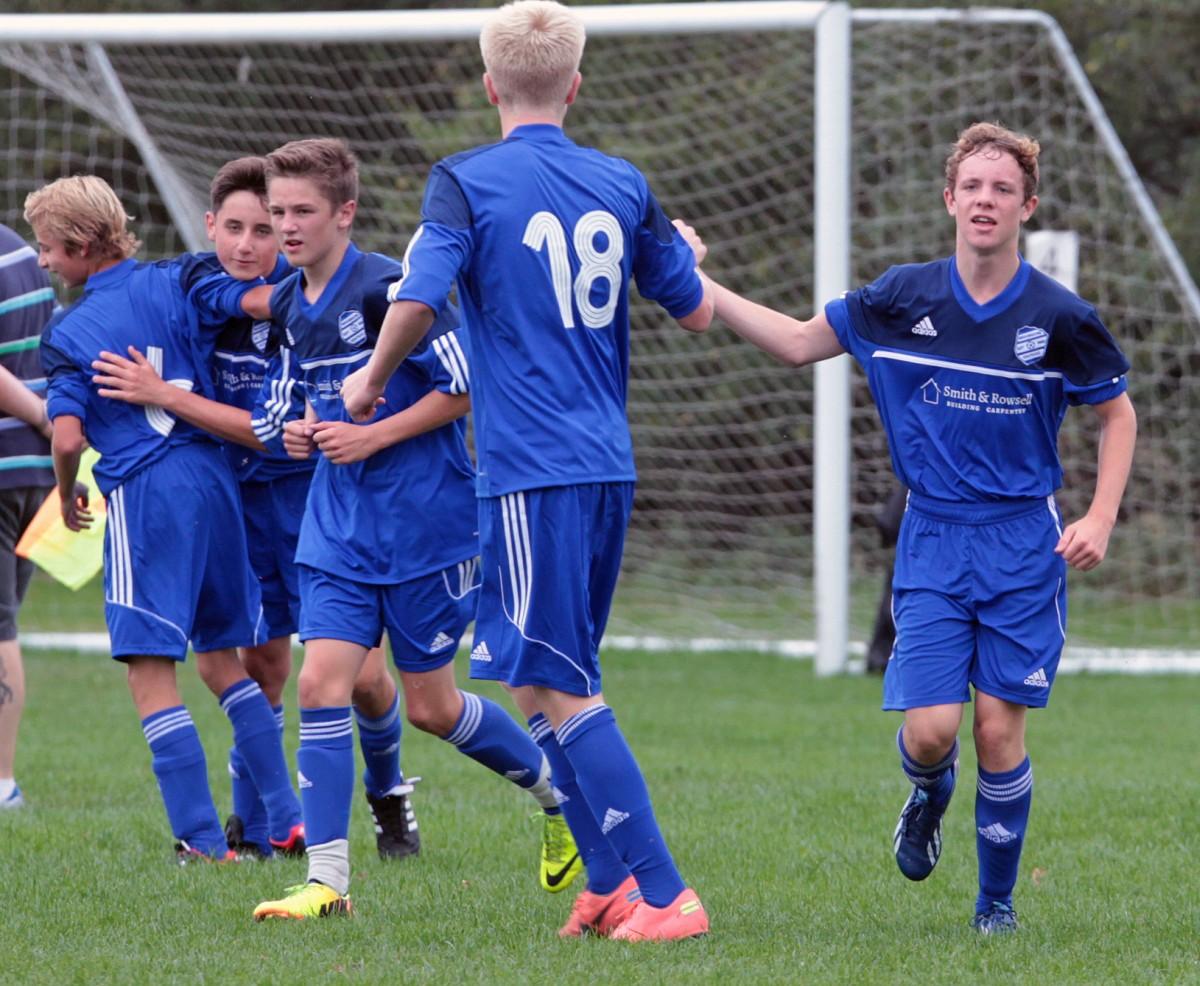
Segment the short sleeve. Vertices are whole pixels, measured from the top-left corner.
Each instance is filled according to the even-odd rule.
[[[1089,307],[1081,317],[1074,318],[1065,326],[1056,326],[1051,346],[1047,354],[1044,366],[1062,371],[1067,399],[1072,405],[1101,403],[1119,396],[1127,389],[1126,377],[1130,364],[1118,345],[1101,321],[1095,310]]]
[[[72,415],[85,421],[89,390],[89,383],[86,376],[69,356],[52,341],[50,327],[46,328],[41,341],[40,354],[44,372],[47,379],[47,415],[52,420],[61,415]]]
[[[402,265],[402,276],[389,287],[387,295],[388,302],[407,300],[423,303],[435,312],[440,312],[447,302],[448,295],[459,273],[469,261],[474,249],[471,229],[456,228],[427,220],[417,229],[406,250]]]

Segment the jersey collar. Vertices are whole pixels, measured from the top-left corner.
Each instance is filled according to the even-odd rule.
[[[297,298],[300,311],[310,318],[318,318],[333,298],[337,296],[362,252],[351,241],[337,270],[315,302],[309,302],[305,296],[302,284],[298,284]]]
[[[568,141],[562,127],[552,124],[526,124],[515,128],[510,132],[506,140],[520,139],[546,142],[555,141]]]
[[[980,305],[971,296],[965,286],[957,269],[955,256],[950,256],[949,275],[952,290],[956,300],[965,313],[977,324],[999,315],[1013,305],[1023,292],[1030,278],[1030,267],[1020,256],[1018,269],[1012,279],[998,295],[985,304]]]

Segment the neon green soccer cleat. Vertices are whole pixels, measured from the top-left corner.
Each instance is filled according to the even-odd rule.
[[[348,896],[339,894],[332,888],[321,883],[312,882],[287,888],[283,899],[260,903],[254,910],[254,920],[259,921],[270,918],[303,919],[352,914],[351,902]]]
[[[582,870],[583,865],[573,837],[562,814],[549,815],[543,814],[544,821],[540,869],[540,881],[542,888],[551,893],[557,893],[567,888]]]

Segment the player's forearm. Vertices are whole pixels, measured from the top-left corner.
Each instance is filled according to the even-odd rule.
[[[824,315],[820,313],[808,322],[802,322],[792,317],[754,302],[709,279],[713,296],[716,316],[739,336],[771,355],[792,366],[803,366],[840,354],[843,350]]]
[[[266,448],[254,434],[251,423],[251,412],[208,399],[200,395],[169,386],[173,394],[165,396],[162,406],[164,410],[218,437],[262,452]]]
[[[80,419],[70,415],[61,415],[56,419],[51,446],[53,465],[58,491],[64,502],[72,500],[75,494],[75,486],[82,454],[86,446],[86,441]]]
[[[404,410],[367,427],[374,431],[378,450],[392,446],[443,426],[464,416],[470,409],[470,399],[468,395],[451,395],[435,389]]]
[[[704,290],[700,304],[689,314],[677,320],[680,326],[689,332],[700,333],[707,331],[711,324],[715,311],[715,304],[713,294],[713,282],[701,273],[701,280]]]
[[[1096,487],[1087,513],[1113,526],[1116,521],[1119,508],[1131,470],[1137,431],[1136,413],[1126,393],[1117,398],[1096,407],[1100,422]]]
[[[373,388],[382,390],[394,371],[427,333],[435,318],[435,312],[423,303],[405,300],[400,300],[392,303],[387,310],[374,351],[367,366],[367,384]]]
[[[241,306],[244,313],[250,317],[259,320],[267,320],[272,316],[269,302],[274,286],[265,284],[256,287],[247,292],[241,299]]]

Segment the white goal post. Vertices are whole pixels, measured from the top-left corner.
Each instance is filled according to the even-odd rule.
[[[846,3],[764,1],[578,7],[590,33],[583,94],[567,125],[581,140],[630,158],[646,172],[668,211],[695,222],[710,243],[713,275],[763,302],[803,314],[893,264],[948,253],[948,224],[938,216],[941,159],[958,129],[976,119],[996,119],[1038,135],[1046,149],[1041,227],[1079,233],[1081,293],[1096,303],[1135,363],[1135,404],[1151,413],[1169,399],[1160,393],[1196,353],[1200,296],[1058,24],[1036,11],[852,10]],[[19,229],[23,194],[60,174],[93,170],[105,174],[124,197],[153,256],[205,247],[202,220],[208,177],[226,159],[314,133],[345,136],[362,158],[364,190],[356,234],[367,247],[399,255],[417,219],[423,175],[438,156],[496,137],[494,116],[478,91],[477,35],[486,9],[258,14],[0,15],[0,83],[7,87],[7,174],[0,184],[1,219]],[[814,374],[782,370],[720,332],[707,341],[675,338],[659,314],[637,306],[630,402],[642,483],[612,630],[645,636],[767,641],[795,650],[794,637],[812,637],[818,673],[840,671],[869,623],[887,555],[875,545],[870,516],[890,486],[884,445],[863,383],[847,356],[819,365]],[[1185,467],[1195,462],[1186,429],[1164,428],[1148,454],[1156,477],[1132,485],[1128,518],[1113,542],[1121,577],[1080,584],[1088,640],[1177,648],[1199,629],[1198,492]],[[1090,482],[1088,431],[1067,427],[1063,442],[1072,511]],[[1116,601],[1132,598],[1141,609],[1128,621],[1105,622]]]

